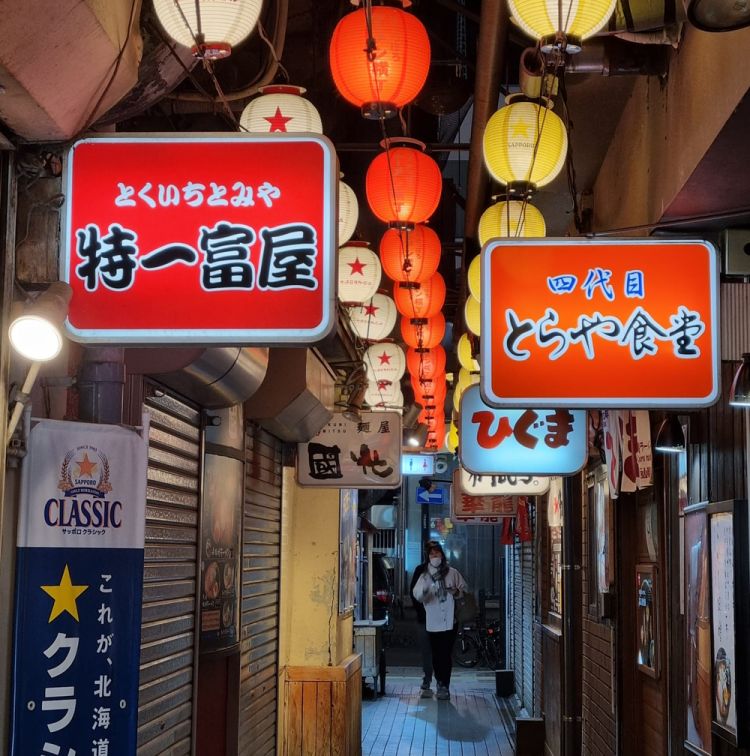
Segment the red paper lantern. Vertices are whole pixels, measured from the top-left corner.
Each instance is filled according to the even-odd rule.
[[[412,228],[416,224],[425,222],[435,211],[440,200],[442,181],[440,168],[434,160],[423,152],[425,145],[417,140],[402,138],[382,143],[386,150],[375,157],[368,168],[366,176],[366,195],[372,212],[380,219],[400,228]]]
[[[403,340],[407,345],[416,348],[432,348],[438,346],[444,337],[446,324],[445,319],[441,312],[438,314],[423,321],[412,322],[409,318],[401,318],[401,332]]]
[[[371,36],[368,28],[366,12],[363,8],[348,14],[337,24],[331,40],[329,60],[335,87],[347,101],[361,108],[364,117],[374,119],[394,117],[398,110],[416,97],[426,80],[430,64],[430,43],[425,27],[418,19],[398,8],[376,6],[371,9]]]
[[[411,318],[430,318],[439,313],[445,303],[446,287],[443,277],[437,272],[426,282],[419,284],[397,284],[394,288],[394,299],[397,309],[401,315]]]
[[[411,230],[392,228],[388,229],[380,241],[380,257],[384,273],[394,281],[401,282],[421,283],[432,277],[437,271],[441,256],[441,242],[436,232],[423,224],[418,224]]]
[[[444,374],[446,365],[446,353],[442,346],[438,346],[431,349],[424,349],[420,351],[416,349],[410,348],[407,353],[406,358],[406,363],[410,375],[416,378],[419,377],[427,379],[433,378]]]

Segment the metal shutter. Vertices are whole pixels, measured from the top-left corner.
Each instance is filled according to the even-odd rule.
[[[279,608],[282,448],[280,441],[254,425],[247,425],[246,436],[245,500],[244,507],[243,530],[240,713],[239,753],[255,756],[273,756],[276,751]]]
[[[144,403],[151,416],[149,448],[142,629],[139,692],[138,755],[166,754],[173,756],[190,753],[192,740],[193,685],[199,495],[200,447],[200,411],[147,382]]]

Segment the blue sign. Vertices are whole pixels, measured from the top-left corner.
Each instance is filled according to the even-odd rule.
[[[132,755],[136,747],[145,514],[146,444],[136,432],[120,427],[43,420],[32,429],[23,472],[23,491],[18,534],[11,746],[12,756]]]
[[[447,504],[449,501],[449,489],[440,487],[436,487],[429,490],[422,487],[417,487],[416,499],[417,503],[428,504]]]
[[[588,452],[587,441],[586,411],[562,409],[501,409],[489,406],[482,399],[479,385],[472,385],[461,394],[459,455],[462,467],[476,475],[568,475],[579,471],[585,464]]]

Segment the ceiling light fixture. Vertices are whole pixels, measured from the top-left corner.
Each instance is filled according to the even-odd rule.
[[[729,404],[736,407],[746,408],[750,407],[750,353],[744,353],[742,356],[742,361],[735,374],[730,391]]]
[[[654,448],[657,451],[665,453],[677,453],[685,451],[686,447],[685,435],[681,424],[676,414],[669,414],[663,421],[658,431]]]
[[[62,327],[68,312],[68,307],[72,294],[72,288],[65,282],[59,281],[52,284],[29,305],[18,305],[9,327],[9,336],[12,346],[21,356],[36,362],[44,362],[53,359],[60,353],[63,344]]]
[[[417,427],[410,432],[407,437],[407,445],[414,447],[423,447],[427,441],[428,429],[427,425],[420,423]]]

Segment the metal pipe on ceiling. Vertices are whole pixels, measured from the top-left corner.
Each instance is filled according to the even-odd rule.
[[[472,241],[476,239],[479,217],[484,208],[489,186],[489,176],[484,164],[482,149],[483,132],[488,121],[497,108],[508,32],[508,15],[505,0],[482,0],[477,55],[471,136],[466,189],[466,202],[464,228],[464,238]]]

